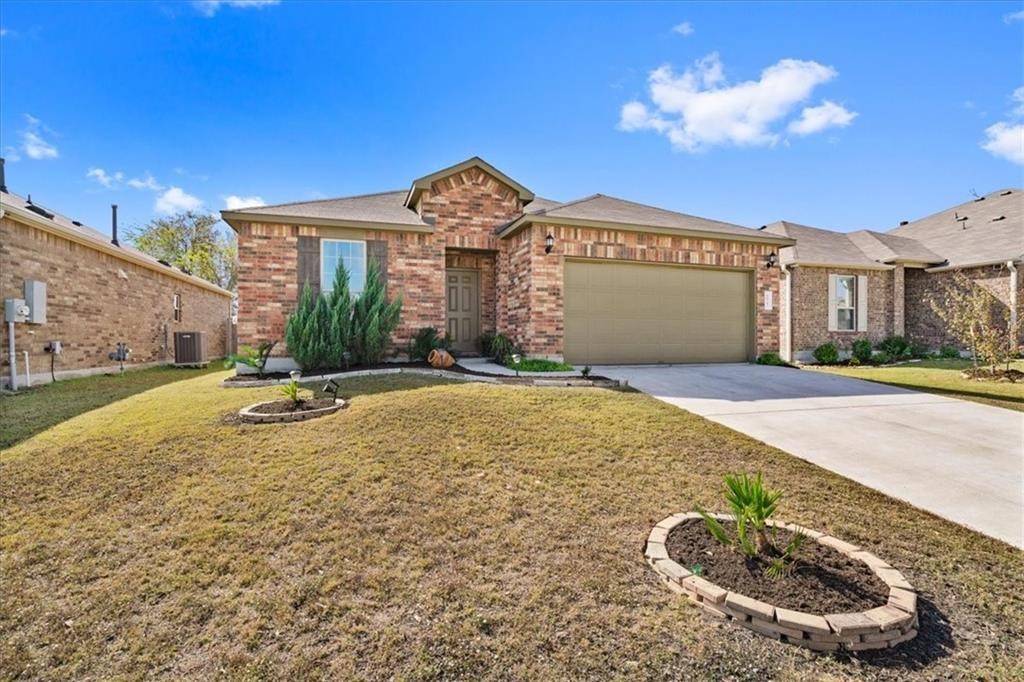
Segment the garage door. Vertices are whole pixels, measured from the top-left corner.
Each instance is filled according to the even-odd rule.
[[[753,337],[752,276],[750,272],[646,264],[568,261],[565,265],[564,309],[564,355],[567,362],[580,364],[742,362],[750,358]]]

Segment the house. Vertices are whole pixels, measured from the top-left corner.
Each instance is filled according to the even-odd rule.
[[[24,299],[26,283],[45,293],[35,312],[46,322],[14,324],[18,384],[25,382],[24,350],[27,354],[33,384],[51,380],[51,361],[56,379],[118,370],[120,363],[109,358],[119,342],[131,348],[128,364],[133,367],[168,363],[174,361],[174,331],[204,331],[209,358],[224,357],[228,349],[232,293],[118,242],[115,207],[113,239],[85,225],[7,190],[0,158],[0,292],[4,299]],[[5,378],[10,372],[7,329],[2,341]],[[63,352],[53,356],[54,341],[59,341]]]
[[[866,339],[874,343],[895,334],[935,350],[943,346],[961,347],[932,309],[930,300],[941,295],[958,270],[993,293],[1008,313],[1013,327],[1024,303],[1024,279],[1019,272],[1024,256],[1024,191],[1005,188],[915,221],[905,222],[885,233],[866,230],[844,233],[781,221],[762,227],[762,232],[792,238],[796,243],[781,249],[782,289],[781,315],[783,358],[810,361],[814,347],[831,340],[841,349],[849,350],[855,340]]]
[[[321,291],[330,284],[337,262],[347,265],[355,293],[363,286],[368,258],[375,258],[383,270],[389,296],[401,293],[404,303],[393,351],[400,354],[416,329],[429,326],[448,331],[456,351],[475,352],[480,334],[500,332],[512,337],[528,354],[579,363],[731,362],[752,360],[760,353],[779,350],[779,267],[773,267],[778,249],[794,244],[791,237],[679,213],[599,194],[564,203],[541,197],[477,156],[412,181],[408,189],[360,196],[293,203],[222,212],[223,219],[237,231],[239,259],[239,341],[248,344],[281,339],[304,282]],[[291,363],[282,356],[269,365],[284,368]]]

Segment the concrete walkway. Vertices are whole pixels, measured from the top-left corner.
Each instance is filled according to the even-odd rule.
[[[601,366],[594,373],[628,381],[630,385],[661,400],[720,423],[818,465],[955,522],[1024,548],[1024,413],[941,396],[807,370],[738,364],[731,365]]]

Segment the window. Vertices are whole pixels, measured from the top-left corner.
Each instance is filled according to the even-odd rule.
[[[357,296],[361,294],[365,286],[366,270],[366,243],[361,241],[322,239],[321,244],[321,268],[320,277],[321,291],[326,294],[332,290],[336,270],[339,264],[343,264],[349,276],[349,284],[352,295]]]
[[[173,320],[176,322],[180,322],[182,318],[181,302],[181,298],[180,294],[173,294]]]
[[[837,329],[841,331],[856,331],[857,318],[856,313],[856,277],[842,275],[835,278],[835,293],[836,321]]]

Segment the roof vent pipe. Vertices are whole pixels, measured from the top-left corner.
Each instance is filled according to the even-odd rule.
[[[111,243],[116,246],[119,246],[118,234],[117,211],[118,207],[116,203],[111,205],[112,211],[112,236]]]
[[[899,223],[899,226],[904,226],[910,223],[906,220],[901,220]]]
[[[0,191],[4,192],[8,191],[6,186],[4,164],[5,166],[5,160],[0,156]]]

